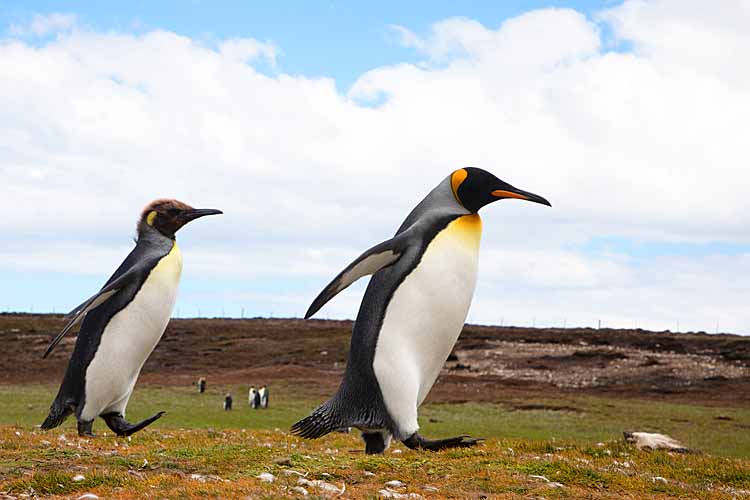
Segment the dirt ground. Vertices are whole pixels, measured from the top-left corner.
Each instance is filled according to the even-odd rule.
[[[436,402],[481,401],[513,401],[522,405],[525,398],[532,396],[536,399],[574,394],[608,395],[746,407],[750,402],[750,337],[607,329],[540,329],[467,325],[429,400]],[[164,337],[144,367],[141,383],[162,385],[190,385],[202,375],[211,383],[244,383],[249,380],[292,384],[311,397],[329,395],[336,388],[345,365],[352,325],[350,321],[260,319],[178,319],[171,322]],[[73,335],[65,339],[46,361],[40,358],[50,339],[65,324],[61,315],[34,315],[0,314],[0,339],[4,348],[0,360],[0,384],[55,383],[60,382],[75,340]]]

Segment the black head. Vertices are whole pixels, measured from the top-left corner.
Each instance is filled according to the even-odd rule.
[[[166,236],[173,238],[176,232],[186,224],[191,221],[207,215],[222,214],[222,211],[214,209],[196,209],[186,204],[176,200],[170,199],[160,199],[152,202],[143,210],[138,226],[139,235],[149,228],[154,228]]]
[[[482,169],[469,167],[454,171],[450,176],[452,190],[456,200],[468,210],[475,213],[484,206],[498,200],[508,198],[515,198],[543,204],[548,206],[552,206],[545,198],[516,188],[509,184],[502,181],[492,174]]]

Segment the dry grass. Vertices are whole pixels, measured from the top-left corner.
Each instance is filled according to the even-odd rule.
[[[301,491],[295,491],[302,474],[307,481],[320,480],[346,490],[340,498],[377,498],[387,481],[400,480],[406,485],[392,490],[400,494],[414,493],[426,498],[728,498],[750,497],[750,461],[702,455],[688,455],[637,451],[619,441],[585,446],[557,442],[493,439],[478,448],[435,453],[415,452],[396,445],[383,456],[370,457],[361,453],[361,444],[356,435],[335,434],[316,442],[302,441],[283,431],[150,429],[129,439],[115,439],[111,434],[88,440],[56,432],[44,433],[7,426],[0,427],[0,492],[13,497],[75,498],[89,492],[104,498],[301,498]],[[338,496],[308,483],[305,487],[311,497]],[[274,483],[265,483],[255,476],[265,472],[275,475]],[[73,477],[80,474],[85,478],[75,482]]]

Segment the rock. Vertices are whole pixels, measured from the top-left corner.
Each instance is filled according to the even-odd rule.
[[[527,477],[534,479],[540,480],[544,482],[548,487],[555,488],[560,488],[565,486],[562,483],[550,481],[549,479],[544,476],[540,475],[530,475]]]
[[[402,452],[402,450],[400,449],[396,449],[392,450],[392,453],[395,454],[401,454]]]
[[[416,500],[425,498],[421,495],[416,493],[402,493],[396,492],[386,489],[382,489],[378,491],[378,497],[381,498],[407,499],[412,499]]]
[[[692,451],[671,437],[663,434],[642,432],[631,432],[625,431],[623,434],[625,441],[633,445],[637,448],[642,450],[647,449],[653,450],[664,449],[681,453],[690,453]]]
[[[438,492],[439,490],[440,489],[436,487],[431,485],[426,485],[422,488],[424,491],[431,492]]]
[[[368,477],[372,477],[376,476],[376,474],[372,472],[368,471],[363,471],[363,475]]]
[[[273,483],[276,477],[272,474],[267,472],[264,472],[255,477],[259,479],[263,482]]]
[[[214,475],[205,475],[194,473],[190,475],[190,479],[195,480],[202,482],[207,482],[220,481],[229,482],[224,480],[218,476]]]
[[[309,492],[303,487],[299,486],[296,486],[291,488],[291,491],[298,493],[303,496],[308,496],[309,494]]]
[[[290,457],[280,457],[273,460],[274,464],[287,466],[291,466],[292,465],[292,461]]]
[[[281,471],[283,475],[288,476],[294,475],[302,477],[306,477],[306,473],[304,474],[298,471],[287,469]]]
[[[81,482],[85,480],[85,476],[79,474],[74,476],[73,475],[72,481],[75,482]]]
[[[91,493],[87,493],[77,497],[77,499],[75,500],[97,500],[100,498],[96,495]]]
[[[664,483],[662,484],[666,484],[669,482],[664,477],[658,476],[656,476],[652,478],[652,482],[656,483],[657,482]]]
[[[338,495],[342,495],[346,490],[346,486],[343,482],[341,488],[339,488],[335,485],[321,480],[308,480],[304,478],[300,478],[298,481],[298,485],[313,487],[320,490],[324,492]]]
[[[385,483],[385,487],[388,488],[400,488],[405,487],[405,483],[399,480],[392,480]]]

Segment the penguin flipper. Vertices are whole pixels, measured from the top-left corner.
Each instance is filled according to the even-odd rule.
[[[305,315],[305,320],[310,318],[331,299],[361,277],[372,274],[395,263],[413,240],[413,231],[407,230],[390,239],[375,246],[366,251],[351,263],[333,279],[313,301]]]
[[[66,317],[69,321],[63,329],[50,343],[42,358],[46,358],[72,328],[84,318],[87,313],[105,302],[123,288],[132,282],[138,276],[138,272],[135,266],[107,284],[101,290],[71,311]]]

